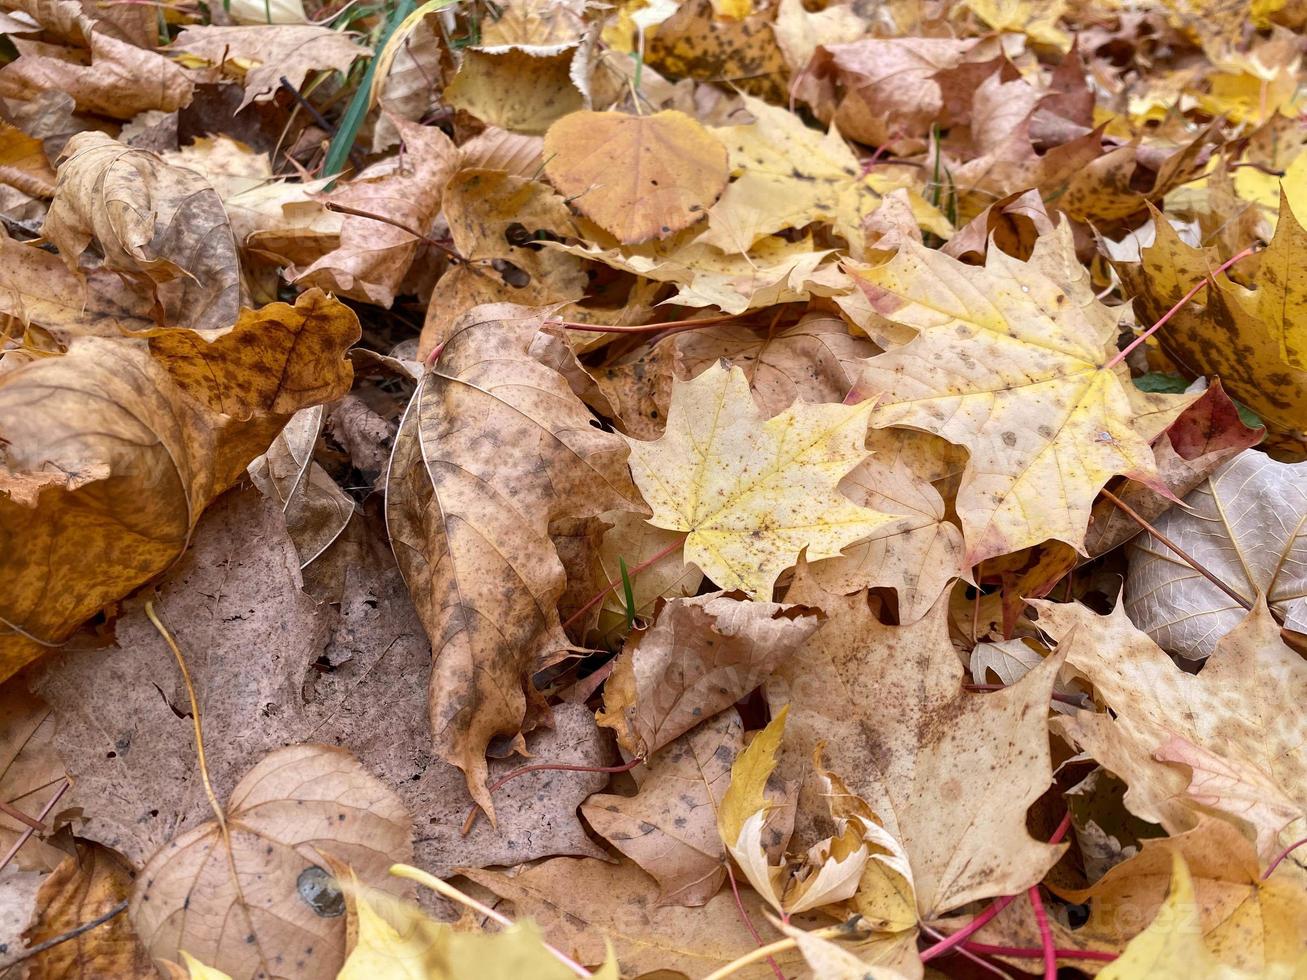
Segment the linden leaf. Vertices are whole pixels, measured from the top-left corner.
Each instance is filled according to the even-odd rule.
[[[775,580],[805,549],[809,560],[836,556],[843,547],[869,535],[892,517],[852,503],[837,490],[838,481],[868,455],[863,445],[871,402],[853,406],[799,402],[766,421],[756,408],[743,370],[716,365],[691,381],[674,385],[666,432],[659,441],[646,442],[630,439],[632,473],[643,496],[654,510],[651,524],[688,533],[683,554],[724,590],[740,589],[755,597],[769,598]]]
[[[698,222],[725,189],[728,173],[726,149],[699,122],[679,111],[666,111],[647,116],[585,111],[568,114],[550,127],[545,139],[545,173],[551,183],[579,210],[626,245],[666,236]]]
[[[930,431],[971,450],[956,501],[971,564],[1055,539],[1082,550],[1094,496],[1113,475],[1124,474],[1165,494],[1149,444],[1193,398],[1145,394],[1136,388],[1124,363],[1106,368],[1114,354],[1118,315],[1094,299],[1085,269],[1075,260],[1066,222],[1055,235],[1040,239],[1028,264],[991,248],[984,268],[969,267],[947,255],[907,242],[889,264],[858,271],[858,280],[878,315],[919,332],[909,343],[868,360],[858,389],[881,400],[871,421],[874,427],[902,426]]]

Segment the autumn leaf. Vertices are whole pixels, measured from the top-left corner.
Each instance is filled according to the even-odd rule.
[[[1040,628],[1065,644],[1067,663],[1084,674],[1117,717],[1082,711],[1053,722],[1057,730],[1131,785],[1124,804],[1135,814],[1163,825],[1172,833],[1190,829],[1199,808],[1220,812],[1252,829],[1260,856],[1267,858],[1278,850],[1277,839],[1301,837],[1307,822],[1307,758],[1302,720],[1295,708],[1307,684],[1307,665],[1279,637],[1279,629],[1263,602],[1219,642],[1199,675],[1182,672],[1148,637],[1133,626],[1120,606],[1109,616],[1098,616],[1083,606],[1037,601]]]
[[[941,601],[918,623],[901,627],[884,627],[871,613],[864,593],[845,598],[825,594],[805,575],[798,575],[786,598],[814,603],[825,610],[829,620],[781,669],[766,688],[775,705],[788,704],[790,750],[810,756],[818,740],[825,741],[828,764],[873,811],[888,834],[902,846],[911,867],[918,917],[927,921],[977,899],[1020,892],[1043,876],[1062,850],[1033,840],[1026,826],[1026,811],[1052,780],[1046,731],[1047,703],[1059,658],[1050,658],[1015,685],[993,694],[975,695],[960,690],[961,666],[947,636],[946,604]],[[818,807],[807,786],[799,810],[810,813]]]
[[[356,868],[363,880],[384,884],[388,865],[411,856],[411,822],[400,800],[341,749],[307,744],[276,750],[253,767],[237,785],[224,808],[223,824],[212,820],[172,840],[147,863],[134,888],[129,913],[136,931],[155,959],[178,960],[181,948],[205,963],[236,977],[260,972],[303,978],[323,976],[339,969],[345,958],[344,899],[325,866],[328,856]]]
[[[1185,498],[1186,507],[1169,511],[1154,521],[1158,529],[1250,605],[1263,596],[1276,618],[1290,629],[1307,633],[1307,463],[1281,464],[1261,453],[1245,450],[1210,476]],[[1244,617],[1246,608],[1176,557],[1166,545],[1150,535],[1136,539],[1131,548],[1131,567],[1127,580],[1126,607],[1133,621],[1167,650],[1189,658],[1204,658]]]
[[[433,646],[431,722],[439,754],[465,771],[472,796],[489,814],[494,810],[484,786],[486,746],[493,736],[520,732],[527,704],[523,681],[529,673],[560,658],[571,647],[561,629],[555,603],[564,587],[563,570],[547,532],[551,520],[637,507],[620,438],[589,425],[589,415],[564,378],[528,353],[544,319],[519,307],[478,307],[446,345],[435,368],[419,384],[396,439],[386,503],[391,542]]]
[[[759,686],[791,652],[820,626],[817,611],[798,605],[746,601],[721,592],[691,598],[672,599],[663,605],[652,627],[629,640],[605,687],[604,712],[597,717],[601,725],[614,730],[624,751],[648,759],[663,746],[740,699]]]
[[[48,705],[15,685],[0,687],[0,800],[19,813],[37,814],[63,785],[65,771],[54,744],[56,721]],[[19,868],[52,871],[64,860],[63,852],[37,839],[17,851],[14,865]],[[0,813],[0,847],[7,853],[28,827],[9,813]]]
[[[1191,400],[1177,396],[1148,396],[1135,387],[1124,364],[1112,365],[1117,315],[1093,299],[1085,274],[1073,256],[1067,231],[1040,240],[1028,264],[991,249],[983,269],[971,268],[937,252],[907,243],[890,264],[860,272],[858,280],[878,315],[919,332],[913,341],[868,361],[858,390],[879,400],[871,423],[878,428],[897,425],[926,429],[970,450],[972,455],[956,499],[970,564],[1056,538],[1082,550],[1093,498],[1112,475],[1121,474],[1163,492],[1149,443]]]
[[[208,329],[227,328],[236,318],[242,296],[235,240],[220,199],[207,182],[194,171],[165,164],[157,155],[130,148],[99,133],[87,132],[70,139],[58,175],[54,198],[42,229],[72,271],[78,272],[78,259],[93,242],[104,256],[103,267],[153,289],[168,325]]]
[[[550,181],[577,209],[624,244],[634,244],[669,235],[698,222],[721,194],[727,182],[727,150],[694,119],[674,110],[648,115],[625,115],[617,113],[576,112],[564,117],[550,127],[545,140],[545,173]]]
[[[279,86],[284,76],[292,87],[298,89],[310,71],[346,71],[356,58],[370,53],[342,32],[329,27],[309,24],[284,24],[272,26],[189,26],[173,42],[172,48],[220,66],[235,62],[243,66],[245,93],[239,109],[243,109],[252,102],[272,99]]]
[[[844,546],[870,534],[890,518],[854,504],[836,491],[836,483],[866,456],[862,443],[872,403],[857,406],[799,403],[765,421],[753,403],[743,371],[718,366],[674,387],[667,428],[661,439],[651,444],[630,439],[632,472],[641,491],[655,512],[650,522],[667,529],[687,532],[683,555],[723,589],[741,589],[756,597],[767,598],[777,577],[805,551],[810,560],[834,556]]]

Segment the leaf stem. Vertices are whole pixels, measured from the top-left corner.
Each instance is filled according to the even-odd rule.
[[[1227,585],[1190,555],[1177,544],[1161,532],[1132,508],[1109,490],[1103,488],[1100,492],[1108,500],[1148,533],[1161,542],[1191,567],[1246,610],[1251,610],[1252,603]]]
[[[1220,265],[1214,272],[1210,273],[1192,287],[1183,297],[1149,328],[1104,365],[1104,370],[1110,370],[1122,361],[1166,323],[1196,295],[1209,281],[1215,284],[1215,276],[1225,271],[1239,261],[1257,251],[1257,246],[1249,246]]]
[[[1034,884],[1028,889],[1027,893],[1041,938],[1044,967],[1044,980],[1057,980],[1057,953],[1047,913],[1040,894],[1038,884]]]
[[[394,226],[446,254],[451,261],[477,268],[455,249],[432,237],[404,223],[380,214],[359,209],[334,202],[326,202],[324,206],[326,210],[372,220]]]
[[[620,576],[612,581],[577,610],[565,621],[561,625],[564,630],[575,622],[604,597],[623,583]],[[628,574],[631,578],[683,545],[685,538],[683,537],[674,541],[651,557],[628,570]]]
[[[124,900],[93,920],[82,924],[62,934],[16,953],[0,962],[0,976],[14,966],[92,930],[114,918],[128,908],[129,902]]]
[[[573,321],[559,320],[549,321],[567,329],[582,332],[609,333],[648,333],[669,329],[684,330],[710,326],[739,319],[747,314],[742,313],[729,315],[671,321],[640,325],[615,325],[593,324]]]
[[[1267,880],[1281,863],[1296,849],[1301,846],[1307,844],[1307,836],[1291,844],[1279,853],[1270,864],[1262,876],[1262,880]]]
[[[738,914],[742,922],[752,936],[761,951],[767,948],[763,942],[742,902],[737,882],[729,860],[726,860],[726,868]],[[767,953],[757,958],[766,959],[778,980],[786,980],[783,972],[771,954]]]
[[[787,937],[751,951],[725,965],[702,979],[705,980],[721,980],[761,960],[771,958],[776,954],[798,947],[798,940],[793,937]],[[807,935],[822,939],[832,939],[848,935],[847,924],[843,923],[838,925],[811,931]]]
[[[447,882],[420,869],[404,864],[395,864],[388,869],[392,875],[414,881],[431,889],[446,898],[459,903],[491,919],[506,928],[512,927],[515,923],[503,914],[471,897]],[[589,970],[550,944],[541,940],[542,944],[557,960],[581,978],[588,978],[594,975]]]
[[[45,832],[47,829],[44,823],[32,817],[20,809],[7,802],[0,800],[0,812],[20,822],[36,831]]]
[[[0,872],[6,867],[35,832],[34,828],[28,827],[17,839],[0,862]],[[42,809],[38,815],[37,820],[43,823],[63,795],[71,785],[71,781],[65,777],[61,785]]]
[[[1039,959],[1044,957],[1046,951],[1041,948],[1004,946],[967,941],[962,944],[962,948],[981,954],[1019,958]],[[1118,954],[1104,951],[1083,950],[1056,948],[1054,951],[1058,959],[1086,959],[1106,962],[1110,962],[1118,958]]]
[[[1085,705],[1085,701],[1072,695],[1064,694],[1054,691],[1051,696],[1052,700],[1082,709]],[[1005,690],[1008,685],[996,684],[964,684],[962,689],[973,692],[991,692]]]

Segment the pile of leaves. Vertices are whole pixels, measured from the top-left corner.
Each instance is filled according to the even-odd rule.
[[[1302,87],[1307,7],[1291,0],[963,0],[430,0],[166,0],[162,3],[0,0],[0,977],[384,978],[1076,976],[1307,977],[1307,96]]]

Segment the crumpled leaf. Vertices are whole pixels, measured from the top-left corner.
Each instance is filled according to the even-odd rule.
[[[623,749],[630,755],[648,759],[663,746],[729,706],[760,685],[820,624],[818,611],[799,605],[749,601],[718,592],[692,598],[671,599],[662,607],[652,628],[629,638],[605,686],[604,711],[598,718],[600,725],[614,730]]]
[[[650,115],[629,115],[613,112],[575,112],[552,124],[545,138],[545,176],[572,205],[625,245],[668,236],[698,222],[726,188],[728,173],[726,148],[696,120],[680,112],[669,110]]]
[[[724,590],[741,589],[755,597],[768,598],[776,578],[805,551],[810,560],[833,556],[844,546],[870,534],[890,519],[886,515],[856,505],[836,491],[835,484],[867,455],[862,446],[872,403],[853,406],[800,403],[765,421],[754,405],[743,370],[717,365],[691,381],[675,385],[665,433],[656,443],[626,439],[631,446],[631,468],[641,492],[655,510],[650,522],[667,529],[688,532],[683,554]]]
[[[444,186],[459,166],[459,151],[440,129],[398,119],[394,121],[404,142],[404,154],[378,162],[332,192],[330,202],[381,215],[424,234],[440,209]],[[341,225],[339,246],[301,269],[287,269],[287,277],[301,285],[315,285],[329,291],[389,308],[417,252],[419,240],[404,228],[355,215],[345,215]]]
[[[112,852],[98,844],[78,845],[76,854],[68,856],[42,884],[35,903],[35,917],[23,934],[29,947],[64,934],[103,915],[130,896],[133,881],[127,866]],[[148,955],[125,916],[117,916],[98,928],[94,935],[85,934],[55,946],[28,961],[26,968],[30,980],[120,977],[126,980],[152,980],[157,975]]]
[[[1110,616],[1099,617],[1084,606],[1035,601],[1040,627],[1066,647],[1066,662],[1084,674],[1116,718],[1083,711],[1055,720],[1055,729],[1130,784],[1124,802],[1131,812],[1175,832],[1190,829],[1199,808],[1218,811],[1247,826],[1255,837],[1258,853],[1264,858],[1303,834],[1307,819],[1307,726],[1296,706],[1307,693],[1307,663],[1280,639],[1279,629],[1261,600],[1237,627],[1222,639],[1198,675],[1183,672],[1143,633],[1134,628],[1119,605]]]
[[[344,749],[308,744],[274,750],[245,774],[225,804],[226,836],[214,819],[174,839],[154,855],[138,877],[129,909],[132,924],[155,960],[179,960],[181,949],[231,976],[272,975],[304,979],[334,974],[346,958],[342,897],[326,869],[329,858],[349,864],[366,881],[398,891],[400,887],[384,874],[391,863],[412,859],[411,820],[398,797],[368,773]]]
[[[1085,270],[1074,257],[1067,223],[1055,235],[1040,239],[1028,264],[991,248],[983,269],[964,266],[952,258],[907,242],[889,264],[858,272],[858,281],[879,315],[919,332],[911,342],[869,360],[857,390],[880,399],[871,423],[878,428],[899,424],[935,433],[972,451],[956,500],[970,564],[1055,539],[1082,550],[1093,498],[1112,475],[1123,474],[1164,494],[1149,444],[1193,398],[1144,394],[1134,385],[1124,364],[1104,370],[1114,351],[1118,315],[1095,300]]]
[[[1276,428],[1302,434],[1307,413],[1307,331],[1301,314],[1305,285],[1300,272],[1307,244],[1307,234],[1289,206],[1287,197],[1281,197],[1279,222],[1270,245],[1257,259],[1250,289],[1232,281],[1225,272],[1175,315],[1156,337],[1170,356],[1194,374],[1218,375],[1230,394]],[[1155,218],[1156,238],[1138,264],[1114,263],[1128,295],[1135,297],[1137,313],[1144,323],[1158,318],[1221,263],[1214,255],[1184,243],[1168,221]]]
[[[238,109],[243,109],[252,102],[272,100],[280,85],[280,78],[285,77],[293,88],[298,90],[310,71],[347,71],[355,59],[369,54],[368,49],[357,44],[344,32],[325,25],[301,24],[263,25],[245,26],[188,26],[179,34],[171,47],[219,66],[236,59],[245,67],[244,78],[245,93]]]
[[[475,308],[445,347],[437,364],[418,386],[397,435],[387,488],[387,521],[395,553],[432,643],[431,720],[437,753],[465,771],[473,798],[491,815],[494,811],[484,786],[486,745],[495,734],[518,734],[526,711],[525,676],[556,660],[571,647],[560,627],[556,603],[564,588],[564,571],[547,533],[551,520],[592,515],[611,509],[639,509],[620,438],[590,425],[590,415],[562,376],[530,355],[531,344],[545,323],[541,315],[507,304]]]
[[[1245,450],[1210,476],[1185,498],[1186,509],[1175,508],[1153,521],[1156,528],[1250,604],[1262,595],[1277,619],[1290,629],[1307,633],[1307,463],[1280,463],[1259,452]],[[1126,608],[1132,621],[1166,650],[1194,660],[1204,657],[1245,617],[1245,609],[1173,553],[1163,542],[1144,534],[1132,542],[1130,569],[1126,585]]]
[[[788,737],[793,751],[810,755],[818,740],[825,741],[829,765],[873,811],[887,834],[900,844],[910,863],[918,917],[926,921],[978,899],[1017,893],[1042,878],[1064,849],[1037,842],[1026,829],[1026,812],[1052,780],[1047,736],[1047,704],[1061,657],[1051,657],[1015,685],[993,694],[970,694],[961,690],[962,667],[948,638],[947,603],[942,600],[916,625],[885,627],[872,615],[865,594],[837,598],[823,592],[801,571],[786,597],[823,607],[829,618],[820,630],[778,670],[766,691],[773,706],[789,705]],[[825,807],[816,788],[806,784],[800,802],[800,822]]]
[[[62,357],[44,358],[0,376],[0,489],[0,550],[7,587],[0,598],[0,676],[7,676],[48,647],[64,641],[83,620],[164,569],[181,552],[204,507],[236,479],[284,425],[284,417],[263,415],[243,422],[209,412],[179,389],[141,343],[83,336]]]
[[[104,256],[102,266],[154,290],[168,326],[188,326],[198,329],[221,329],[232,325],[242,301],[236,244],[222,202],[207,182],[192,170],[170,166],[153,153],[127,147],[99,132],[80,132],[68,142],[50,210],[42,228],[43,234],[56,246],[70,270],[78,272],[78,259],[93,242]]]
[[[678,970],[689,977],[703,976],[757,947],[755,940],[742,922],[733,897],[724,891],[699,908],[659,905],[657,883],[630,861],[614,865],[592,859],[558,858],[526,868],[513,877],[496,871],[470,871],[467,877],[512,902],[517,917],[529,916],[538,923],[547,941],[583,964],[596,965],[606,958],[605,937],[613,944],[622,976],[636,976],[656,970]],[[764,904],[748,889],[741,892],[741,900],[752,921],[762,922]],[[764,961],[733,974],[747,980],[764,980],[775,975]],[[774,957],[783,968],[792,967],[798,957],[781,952]]]

